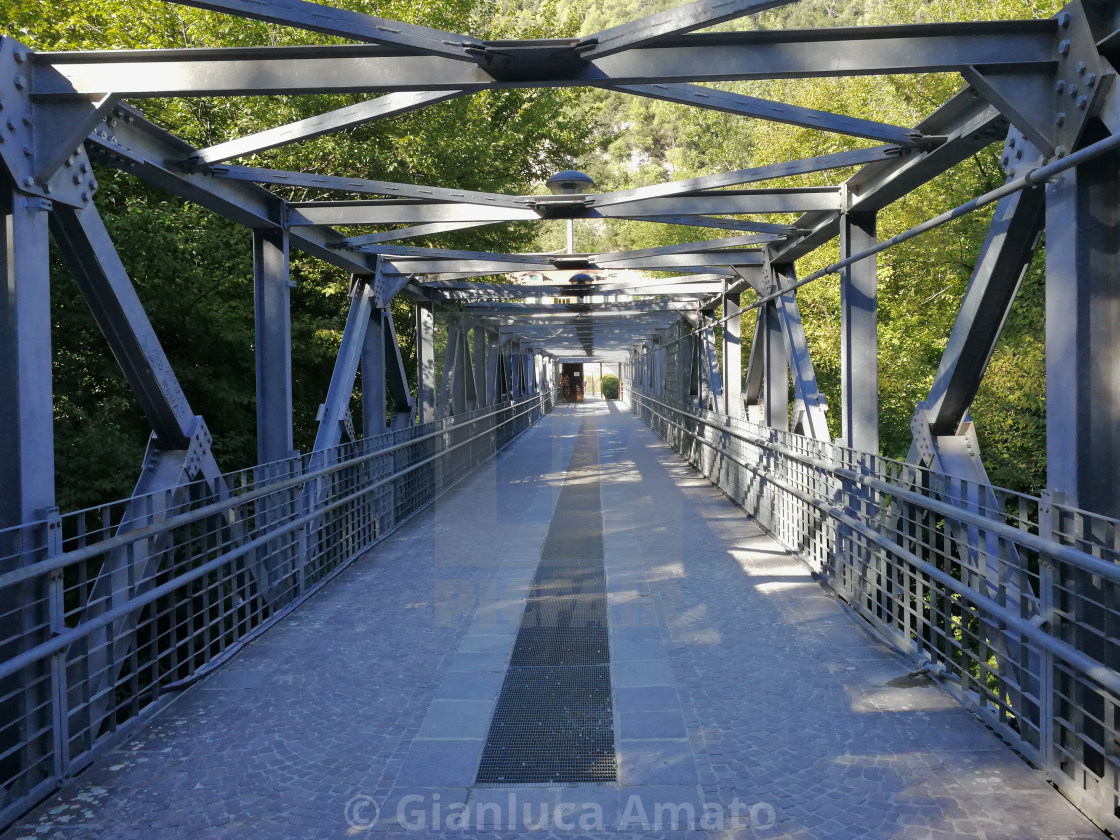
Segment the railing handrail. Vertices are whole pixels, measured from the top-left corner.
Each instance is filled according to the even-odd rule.
[[[994,533],[1001,538],[1016,542],[1038,553],[1079,567],[1120,584],[1120,566],[1101,559],[1074,547],[1051,541],[1043,537],[971,511],[953,506],[889,482],[850,470],[833,466],[813,457],[762,437],[755,437],[732,427],[717,424],[695,413],[696,409],[686,405],[675,406],[632,388],[632,395],[672,410],[687,410],[695,419],[711,428],[720,430],[751,444],[763,447],[809,466],[829,472],[837,476],[911,502],[920,504],[939,514]],[[947,474],[914,465],[931,475],[941,477],[949,481],[958,480]],[[1000,488],[976,483],[976,487],[986,487],[997,493]],[[1042,505],[1042,501],[1036,497],[1020,494]],[[820,441],[813,441],[823,446],[831,445]]]
[[[273,493],[293,488],[305,483],[386,455],[445,433],[451,429],[444,428],[350,459],[325,466],[236,495],[210,503],[202,507],[164,519],[158,523],[133,530],[23,566],[0,575],[0,589],[96,556],[108,551],[177,527],[185,525],[220,514],[238,505],[253,501]],[[492,406],[489,412],[466,420],[460,428],[485,420],[502,410],[515,409],[529,402],[539,401],[544,391],[523,399]],[[521,411],[509,419],[515,419],[529,412]],[[445,422],[433,421],[418,428]],[[326,454],[332,450],[319,450]],[[308,457],[318,454],[312,451]]]
[[[835,519],[921,571],[1037,644],[1044,649],[1076,668],[1107,689],[1120,695],[1120,675],[1104,664],[1044,630],[1040,626],[1025,619],[1001,604],[918,556],[828,501],[816,498],[787,483],[768,470],[762,470],[768,481],[817,510]],[[742,467],[754,471],[754,467],[721,449],[722,455]],[[659,415],[663,421],[676,427],[686,434],[694,434],[688,428],[668,417]],[[685,411],[686,406],[673,406],[656,399],[650,400],[672,410],[695,415]],[[923,503],[929,501],[928,497],[919,496]],[[714,424],[700,418],[707,425],[714,428]],[[1026,533],[1012,529],[1019,537]],[[715,448],[712,444],[702,441],[707,446]]]

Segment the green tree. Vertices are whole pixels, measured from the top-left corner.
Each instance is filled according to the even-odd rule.
[[[195,412],[203,415],[214,435],[216,456],[224,469],[242,468],[256,462],[251,235],[231,222],[114,171],[99,169],[97,205]],[[556,124],[555,117],[575,95],[566,91],[517,90],[477,94],[304,143],[279,148],[238,162],[253,165],[519,194],[565,164],[581,149],[587,132],[580,124]],[[60,507],[69,510],[128,495],[137,476],[149,429],[73,283],[56,258],[52,263],[53,345],[55,358],[56,446]],[[37,50],[163,48],[331,43],[338,39],[150,0],[126,4],[113,0],[88,0],[77,6],[34,0],[10,0],[0,8],[0,31]],[[326,264],[294,252],[292,262],[293,384],[296,446],[308,450],[315,435],[317,407],[325,395],[348,306],[349,276]],[[204,146],[350,104],[363,97],[331,95],[145,100],[144,115],[195,145]],[[445,0],[438,4],[346,0],[334,4],[408,22],[494,37],[541,37],[557,25],[556,10],[546,4],[532,20],[511,3],[498,9],[472,0]],[[531,225],[512,225],[414,241],[418,244],[506,251],[526,248],[537,233]],[[414,358],[412,318],[404,305],[394,302],[405,357]],[[295,189],[280,192],[291,199],[316,199],[327,194]]]
[[[618,377],[612,374],[605,374],[602,380],[602,394],[604,399],[617,400],[619,397],[619,381]]]

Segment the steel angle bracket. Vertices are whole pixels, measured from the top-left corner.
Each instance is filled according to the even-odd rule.
[[[1048,157],[1054,154],[1057,143],[1052,107],[1051,94],[1055,82],[1054,73],[1035,69],[1025,72],[989,72],[985,69],[971,67],[961,73],[964,79],[986,100],[997,108],[1011,123],[1017,131],[1024,135]]]
[[[1104,98],[1115,83],[1115,72],[1099,53],[1096,39],[1082,0],[1074,0],[1055,17],[1058,24],[1053,69],[1048,72],[1007,70],[972,66],[961,75],[1047,157],[1063,157],[1076,149],[1088,120],[1097,114]]]
[[[1055,129],[1055,154],[1060,157],[1076,149],[1088,119],[1095,115],[1107,93],[1115,83],[1115,73],[1099,53],[1094,33],[1084,7],[1084,0],[1073,0],[1056,17],[1059,24],[1057,77],[1051,92],[1053,117]]]
[[[386,268],[381,257],[378,257],[376,270],[372,281],[373,305],[380,310],[389,307],[394,296],[410,282],[411,276]]]
[[[18,191],[78,208],[88,205],[97,191],[98,185],[83,147],[83,140],[102,118],[101,106],[108,106],[114,101],[108,95],[98,105],[85,100],[36,102],[31,99],[31,65],[34,52],[12,38],[0,36],[0,157]]]

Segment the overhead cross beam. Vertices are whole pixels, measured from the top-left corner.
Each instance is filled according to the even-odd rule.
[[[217,166],[209,168],[210,173],[221,178],[279,186],[289,186],[361,194],[370,194],[417,199],[427,201],[444,201],[477,204],[485,206],[520,208],[527,206],[534,200],[532,196],[514,196],[476,191],[444,188],[320,174],[237,166]]]
[[[779,163],[713,175],[699,177],[604,194],[592,199],[593,206],[599,207],[622,204],[639,200],[683,195],[705,190],[709,190],[810,173],[858,166],[898,156],[900,149],[894,146],[881,146],[876,148],[855,150]]]
[[[679,83],[671,84],[601,85],[606,89],[614,90],[666,101],[776,122],[905,146],[915,145],[930,139],[919,130],[793,105],[697,85]]]
[[[377,120],[406,113],[461,96],[463,91],[443,91],[395,92],[291,123],[230,140],[196,151],[190,158],[191,163],[212,164],[239,157],[245,157],[292,143],[306,141],[334,132],[359,126]]]
[[[208,50],[176,50],[35,54],[31,74],[31,92],[38,97],[91,97],[111,92],[126,98],[459,90],[470,91],[493,88],[628,85],[761,79],[958,72],[974,66],[1035,68],[1052,66],[1059,56],[1054,20],[845,28],[825,30],[742,32],[683,36],[645,48],[630,49],[549,72],[550,45],[525,44],[515,59],[524,72],[506,72],[499,79],[476,64],[439,55],[390,54],[376,46],[257,47]]]
[[[840,208],[839,192],[833,187],[810,187],[793,189],[723,191],[671,198],[651,198],[603,207],[564,205],[564,214],[555,218],[613,218],[620,219],[677,218],[681,215],[738,215],[821,211],[838,212]],[[550,202],[540,201],[533,210],[456,202],[429,202],[410,199],[392,200],[296,202],[289,205],[288,223],[294,226],[317,225],[418,224],[458,222],[535,221],[546,218]]]

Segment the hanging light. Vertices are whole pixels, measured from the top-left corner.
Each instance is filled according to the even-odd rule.
[[[564,170],[550,177],[546,182],[546,186],[551,193],[558,195],[573,195],[582,193],[595,186],[593,179],[585,173],[574,170]]]

